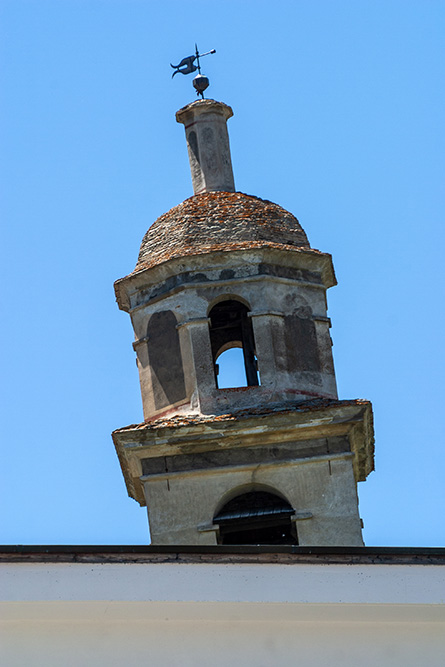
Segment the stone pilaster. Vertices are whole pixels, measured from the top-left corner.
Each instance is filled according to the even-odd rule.
[[[273,388],[278,385],[282,388],[282,373],[285,363],[284,354],[285,356],[284,325],[283,317],[280,313],[268,312],[252,312],[248,314],[252,320],[256,350],[259,367],[261,385],[264,387]]]

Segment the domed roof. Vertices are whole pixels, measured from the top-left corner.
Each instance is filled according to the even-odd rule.
[[[307,236],[294,215],[272,202],[238,192],[206,192],[191,197],[158,218],[145,234],[141,246],[135,272],[160,264],[172,258],[222,251],[267,247],[280,248],[310,248]]]

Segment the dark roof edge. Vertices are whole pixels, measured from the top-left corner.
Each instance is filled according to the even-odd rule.
[[[302,547],[286,545],[278,546],[250,545],[228,546],[181,546],[122,545],[0,545],[0,562],[130,562],[178,562],[219,562],[303,563],[386,564],[432,564],[445,565],[445,548],[441,547]]]

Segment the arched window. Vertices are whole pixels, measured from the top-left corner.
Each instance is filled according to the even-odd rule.
[[[277,495],[262,491],[254,491],[237,496],[230,501],[215,515],[213,522],[219,526],[219,544],[287,544],[298,545],[295,523],[290,520],[295,511],[287,501]]]
[[[209,314],[210,322],[210,336],[216,382],[218,387],[218,367],[217,360],[220,355],[232,348],[242,348],[246,382],[238,386],[258,386],[259,384],[254,338],[251,320],[248,316],[248,308],[241,302],[234,300],[226,300],[220,302],[213,307]]]

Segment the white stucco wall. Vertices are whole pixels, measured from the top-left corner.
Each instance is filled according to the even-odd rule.
[[[430,565],[247,564],[165,563],[124,564],[11,563],[0,565],[1,665],[7,667],[30,665],[60,666],[101,665],[130,667],[143,664],[166,666],[211,665],[216,667],[236,664],[244,666],[333,665],[361,667],[403,665],[407,667],[443,667],[445,651],[445,567]]]

